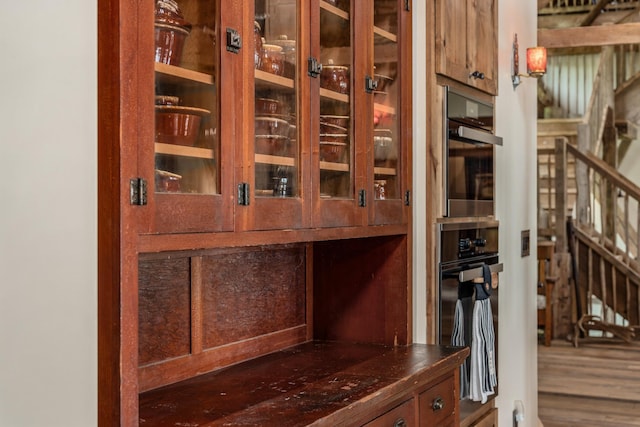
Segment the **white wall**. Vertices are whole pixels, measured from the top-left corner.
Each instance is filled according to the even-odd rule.
[[[518,426],[537,426],[537,322],[536,303],[537,213],[536,147],[537,83],[535,79],[523,78],[523,83],[514,90],[511,83],[511,68],[512,45],[514,33],[518,34],[521,59],[526,57],[526,48],[537,45],[537,11],[535,2],[499,0],[499,96],[496,103],[497,115],[496,132],[504,138],[504,146],[497,150],[497,215],[500,222],[500,254],[506,270],[501,274],[500,315],[499,337],[500,341],[499,360],[500,395],[497,400],[500,415],[499,426],[513,426],[511,414],[516,400],[524,401],[525,421]],[[530,230],[531,248],[529,257],[520,257],[521,230]],[[521,72],[526,73],[526,65],[521,61]]]
[[[0,425],[8,427],[87,427],[95,424],[97,411],[96,250],[96,169],[96,2],[81,0],[58,2],[47,0],[30,0],[5,3],[0,14],[0,51],[3,55],[0,70],[0,158],[2,162],[0,192]]]
[[[526,47],[536,46],[537,11],[535,2],[499,0],[499,95],[496,102],[496,133],[504,138],[504,146],[497,149],[497,218],[500,222],[500,254],[506,270],[501,274],[499,345],[499,395],[496,401],[499,411],[499,426],[513,426],[512,413],[517,399],[524,403],[525,419],[518,427],[537,426],[537,366],[536,257],[537,222],[536,213],[536,141],[537,85],[535,79],[525,79],[515,91],[511,82],[511,59],[513,36],[517,31],[520,48],[520,58],[525,58]],[[424,160],[426,155],[426,132],[424,128],[426,109],[424,96],[426,84],[424,80],[425,58],[424,45],[426,26],[424,22],[426,3],[413,1],[414,54],[414,201],[414,256],[416,260],[425,259],[424,237],[427,226],[424,222],[424,207],[417,201],[426,199]],[[425,342],[426,290],[424,264],[414,261],[414,341]],[[520,257],[520,236],[522,230],[530,230],[531,256]],[[526,72],[526,65],[521,60],[521,73]]]

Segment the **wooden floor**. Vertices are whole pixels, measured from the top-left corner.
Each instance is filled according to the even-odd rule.
[[[621,343],[581,343],[579,348],[574,348],[569,342],[553,341],[550,347],[538,346],[538,376],[539,418],[545,427],[613,427],[640,426],[640,341],[629,345]]]

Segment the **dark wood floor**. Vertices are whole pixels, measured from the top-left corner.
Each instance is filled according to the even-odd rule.
[[[640,341],[629,345],[621,343],[581,343],[579,348],[574,348],[569,342],[553,341],[550,347],[538,346],[538,376],[539,418],[545,427],[615,427],[640,426]]]

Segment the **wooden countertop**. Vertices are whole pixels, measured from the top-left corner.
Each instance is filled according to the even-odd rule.
[[[310,342],[230,367],[140,394],[140,426],[167,426],[260,425],[297,426],[313,424],[333,426],[366,419],[372,414],[377,414],[402,402],[430,382],[458,367],[469,353],[469,349],[415,344],[407,347],[394,347],[326,342]]]

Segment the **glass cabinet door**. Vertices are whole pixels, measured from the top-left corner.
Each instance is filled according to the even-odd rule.
[[[228,227],[228,220],[221,220],[222,210],[215,205],[221,202],[222,185],[221,162],[219,95],[217,87],[219,65],[217,25],[219,13],[216,0],[156,0],[155,5],[154,28],[155,50],[155,133],[154,137],[155,157],[155,180],[154,185],[157,210],[156,220],[159,232],[176,231],[215,231]]]
[[[320,0],[311,4],[320,6],[312,10],[312,22],[311,57],[320,64],[317,77],[312,86],[311,143],[313,154],[313,171],[312,175],[314,208],[313,217],[314,225],[321,227],[365,226],[366,222],[364,172],[365,164],[364,150],[356,143],[362,130],[360,117],[368,116],[362,110],[356,115],[358,103],[364,100],[364,58],[368,56],[366,52],[366,38],[358,35],[358,14],[365,6],[365,2],[345,0]]]
[[[303,212],[307,204],[303,200],[305,181],[303,177],[305,155],[301,146],[309,139],[304,137],[300,125],[304,125],[304,115],[309,113],[302,103],[301,85],[307,85],[306,74],[300,60],[305,49],[300,40],[306,39],[301,34],[301,27],[307,30],[308,26],[301,25],[301,2],[297,0],[255,0],[252,5],[254,18],[249,35],[253,38],[247,46],[252,46],[245,54],[253,71],[253,85],[248,85],[253,91],[254,106],[249,113],[247,123],[253,122],[246,144],[249,153],[253,153],[253,167],[247,179],[252,183],[252,208],[244,212],[248,219],[243,221],[249,229],[263,230],[268,229],[301,228],[307,226]]]
[[[322,66],[319,77],[320,94],[319,101],[319,126],[318,145],[320,168],[319,184],[320,186],[320,199],[354,199],[353,169],[354,165],[354,150],[351,100],[354,89],[352,85],[354,71],[352,37],[352,14],[349,0],[320,0],[320,16],[319,41],[320,47],[319,60]]]
[[[300,187],[299,170],[299,151],[297,97],[297,57],[298,21],[297,0],[256,0],[253,31],[254,45],[255,89],[254,145],[255,159],[255,197],[295,198],[299,196]]]
[[[406,30],[411,18],[409,11],[401,7],[404,2],[397,0],[373,0],[373,7],[373,108],[372,133],[370,138],[373,168],[373,189],[374,201],[370,221],[375,225],[407,222],[409,200],[405,200],[404,185],[410,179],[408,169],[409,134],[407,129],[411,129],[410,114],[411,99],[410,78],[402,78],[411,74],[410,52],[411,46],[404,43]]]
[[[399,102],[399,77],[398,72],[399,54],[397,30],[398,22],[397,0],[374,0],[374,26],[373,30],[374,50],[374,85],[373,94],[374,102],[373,133],[374,173],[374,196],[376,200],[400,199],[399,159],[400,145],[398,112]]]

